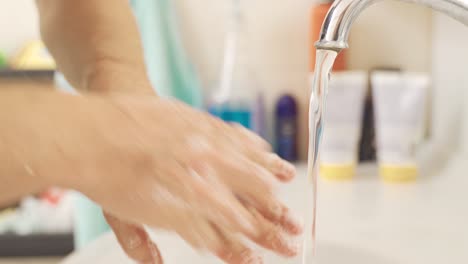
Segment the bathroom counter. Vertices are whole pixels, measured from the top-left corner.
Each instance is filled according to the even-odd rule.
[[[397,185],[393,184],[384,184],[377,176],[376,165],[363,165],[358,170],[358,176],[352,182],[332,182],[319,180],[318,216],[317,235],[318,239],[316,264],[429,264],[452,263],[468,263],[468,178],[467,174],[468,166],[463,164],[467,157],[452,160],[430,176],[421,177],[417,183]],[[119,249],[112,234],[108,234],[99,239],[84,250],[68,259],[64,264],[93,263],[130,263]],[[155,238],[159,243],[165,258],[168,264],[185,263],[197,264],[220,263],[210,259],[203,259],[176,238],[167,234],[156,234]],[[287,187],[284,194],[285,199],[294,199],[294,194],[301,191],[300,177],[305,177],[305,165],[298,165],[298,180]],[[303,201],[291,201],[298,203]]]

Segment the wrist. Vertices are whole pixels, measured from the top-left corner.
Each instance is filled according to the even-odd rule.
[[[101,60],[94,62],[84,74],[82,87],[88,91],[102,93],[127,93],[147,95],[154,95],[155,92],[146,73],[146,69],[144,65],[134,65],[130,63],[121,62],[117,60],[107,59],[101,59]]]

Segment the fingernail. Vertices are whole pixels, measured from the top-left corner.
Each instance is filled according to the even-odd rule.
[[[299,234],[303,232],[304,222],[302,218],[291,212],[288,212],[286,216],[285,217],[287,224],[291,231],[292,232],[295,234]]]
[[[289,239],[288,245],[292,252],[294,252],[295,255],[299,253],[301,251],[302,245],[302,244],[298,237],[293,238]]]
[[[293,177],[296,175],[296,171],[295,166],[289,163],[284,161],[280,169],[280,173],[286,176],[288,176],[288,178]]]
[[[285,207],[283,206],[275,200],[271,199],[270,198],[269,210],[272,215],[272,216],[276,222],[277,221],[281,220],[282,217],[285,217],[284,213]]]
[[[298,241],[299,237],[295,237],[287,235],[279,231],[274,231],[270,233],[270,237],[266,239],[270,241],[271,241],[271,245],[273,250],[276,252],[280,253],[282,255],[289,257],[296,256],[299,252],[301,243]],[[281,228],[277,226],[276,230],[281,230]]]
[[[295,256],[300,252],[301,244],[298,240],[298,238],[297,237],[293,237],[287,236],[282,241],[282,246],[288,251],[286,255],[289,256]]]
[[[125,242],[127,249],[133,250],[139,247],[143,244],[143,240],[139,235],[135,234],[133,235],[128,237]]]
[[[159,250],[155,244],[149,241],[148,243],[148,247],[150,250],[150,252],[154,262],[152,263],[157,264],[163,264],[162,256],[161,255]]]

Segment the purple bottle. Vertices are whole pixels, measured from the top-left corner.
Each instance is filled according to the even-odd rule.
[[[297,161],[298,157],[297,148],[298,141],[297,114],[297,104],[295,99],[290,95],[283,95],[278,101],[276,105],[275,111],[276,123],[275,129],[276,143],[276,149],[277,153],[280,157],[284,159],[292,162]]]

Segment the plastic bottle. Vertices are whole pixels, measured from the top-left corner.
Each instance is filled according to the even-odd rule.
[[[325,126],[325,131],[321,145],[320,164],[320,177],[330,180],[346,180],[351,179],[355,176],[358,159],[358,150],[362,127],[362,121],[365,99],[368,86],[368,77],[367,72],[361,71],[345,71],[343,72],[335,73],[329,83],[329,90],[327,96],[327,108],[324,114]]]
[[[259,92],[257,95],[255,104],[253,108],[253,114],[252,119],[253,123],[252,127],[253,131],[263,138],[267,140],[266,122],[265,117],[266,116],[265,109],[265,102],[264,98],[263,93]]]
[[[235,122],[240,124],[247,128],[252,128],[252,113],[255,101],[256,88],[253,82],[253,78],[248,61],[248,45],[247,41],[248,35],[247,28],[247,24],[243,16],[241,5],[239,0],[231,0],[231,13],[229,27],[226,37],[223,67],[221,73],[219,85],[215,90],[209,103],[209,112],[227,122]]]
[[[297,161],[298,157],[297,145],[298,141],[297,113],[298,113],[296,100],[290,95],[283,95],[278,101],[276,105],[276,109],[275,113],[276,121],[275,131],[276,137],[276,146],[277,152],[280,157],[284,159],[292,162]]]
[[[373,97],[375,108],[375,118],[377,146],[377,152],[380,176],[386,182],[394,183],[409,182],[415,181],[419,173],[418,163],[416,157],[418,147],[422,142],[424,137],[427,97],[430,85],[430,77],[425,73],[404,73],[379,71],[381,72],[374,72],[371,77]]]

